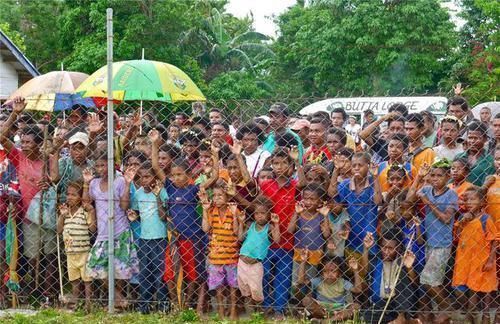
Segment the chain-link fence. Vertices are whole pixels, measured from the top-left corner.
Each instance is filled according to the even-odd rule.
[[[496,245],[500,236],[500,218],[496,206],[499,196],[500,178],[496,175],[500,156],[495,144],[500,135],[500,119],[482,110],[475,121],[469,108],[458,97],[448,102],[438,98],[433,110],[422,110],[417,103],[396,104],[334,100],[300,117],[299,110],[323,98],[284,98],[280,100],[234,100],[176,104],[128,102],[116,106],[114,147],[115,157],[114,263],[116,307],[127,311],[168,312],[192,306],[201,314],[215,313],[232,318],[261,311],[270,317],[323,318],[340,321],[353,319],[368,323],[419,320],[423,323],[468,320],[475,316],[494,321],[497,302],[499,259]],[[1,249],[0,272],[5,275],[0,291],[1,306],[85,308],[92,311],[107,301],[108,244],[106,126],[105,114],[78,107],[63,114],[42,115],[23,111],[21,102],[1,115]]]

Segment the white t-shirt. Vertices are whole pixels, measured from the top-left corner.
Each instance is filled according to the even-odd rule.
[[[451,161],[453,161],[456,155],[461,153],[465,151],[464,150],[462,144],[457,143],[456,147],[452,149],[447,147],[443,144],[440,144],[440,145],[433,148],[433,150],[438,158],[443,159],[441,158],[445,158]]]
[[[353,125],[348,124],[344,127],[346,132],[347,133],[353,137],[356,143],[359,143],[358,134],[361,130],[361,125],[357,124]]]
[[[242,151],[242,155],[245,157],[246,161],[247,168],[249,173],[252,178],[256,178],[258,174],[258,172],[262,169],[267,158],[271,156],[270,152],[265,151],[260,147],[253,153],[248,155],[243,152]]]

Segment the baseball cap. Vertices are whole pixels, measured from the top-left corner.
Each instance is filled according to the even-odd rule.
[[[273,113],[280,114],[285,116],[289,116],[290,114],[289,108],[287,104],[279,102],[272,105],[271,106],[269,110],[269,113]]]
[[[89,142],[89,138],[87,134],[82,132],[78,132],[69,138],[68,143],[70,144],[81,143],[86,146],[88,146]]]
[[[310,128],[310,123],[308,120],[304,119],[297,119],[290,127],[291,130],[300,130],[304,128]]]

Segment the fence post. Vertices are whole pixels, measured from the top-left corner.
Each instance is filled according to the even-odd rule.
[[[113,72],[112,68],[113,60],[113,9],[108,7],[106,11],[107,19],[107,78],[108,82],[107,87],[107,147],[108,163],[107,167],[108,175],[108,252],[109,256],[108,267],[108,310],[110,314],[114,312],[115,291],[114,274],[114,170],[114,142],[113,137],[114,131],[113,108],[113,97],[112,88]]]

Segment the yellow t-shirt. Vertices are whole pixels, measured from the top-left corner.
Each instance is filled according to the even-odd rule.
[[[429,166],[433,164],[436,155],[434,151],[430,148],[425,148],[424,150],[420,152],[411,159],[411,163],[415,167],[417,174],[416,172],[417,175],[420,169],[425,163],[429,165]]]

